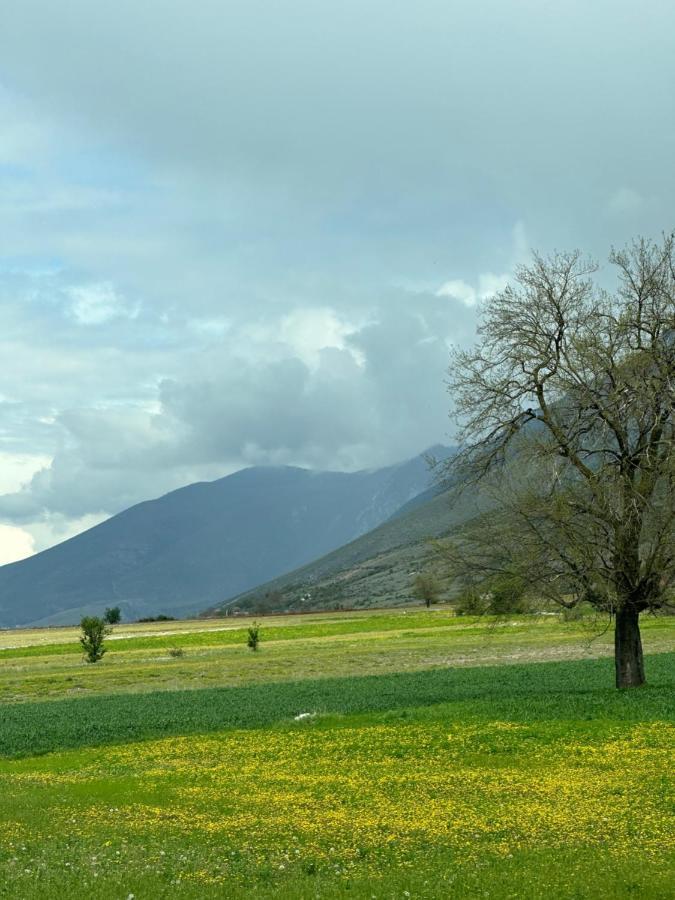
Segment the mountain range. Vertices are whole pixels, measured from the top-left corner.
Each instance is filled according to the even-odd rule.
[[[230,599],[217,607],[206,611],[207,615],[228,615],[234,612],[306,611],[339,608],[362,608],[408,604],[412,600],[415,575],[421,573],[430,574],[440,567],[432,545],[483,511],[483,502],[474,491],[459,492],[431,487],[405,504],[388,520],[367,533],[323,556]]]
[[[222,605],[229,599],[320,558],[372,531],[428,491],[434,495],[425,454],[383,469],[354,472],[317,472],[295,467],[250,467],[215,481],[190,485],[153,500],[141,503],[64,542],[24,560],[0,567],[0,627],[34,624],[70,624],[85,614],[100,614],[106,606],[120,606],[124,620],[160,614],[181,617]],[[440,458],[450,455],[450,448],[436,447],[427,452]]]

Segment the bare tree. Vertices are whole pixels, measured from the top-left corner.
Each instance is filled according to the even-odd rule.
[[[440,595],[440,585],[436,576],[430,573],[418,573],[413,580],[412,590],[413,596],[423,602],[428,609],[433,604],[437,603]]]
[[[450,388],[462,426],[461,451],[451,465],[467,484],[479,485],[487,507],[448,547],[450,557],[467,579],[505,573],[526,578],[532,589],[569,608],[584,600],[614,618],[616,687],[639,686],[645,681],[639,622],[641,612],[658,610],[666,605],[675,576],[675,278],[674,235],[667,235],[658,244],[641,239],[609,256],[619,278],[612,294],[596,285],[597,266],[577,252],[556,254],[547,259],[535,254],[531,264],[518,268],[514,283],[486,302],[476,347],[454,353],[450,373]]]

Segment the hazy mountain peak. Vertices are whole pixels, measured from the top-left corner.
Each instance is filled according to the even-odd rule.
[[[38,621],[73,622],[84,612],[100,612],[108,605],[121,605],[125,619],[162,612],[181,616],[218,603],[342,546],[390,518],[398,509],[428,488],[430,477],[423,455],[370,472],[319,472],[292,466],[252,466],[214,481],[188,485],[156,499],[140,503],[64,543],[22,561],[0,568],[0,625],[18,625]]]

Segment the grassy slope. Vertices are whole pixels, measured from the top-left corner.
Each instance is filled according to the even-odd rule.
[[[262,620],[262,647],[256,655],[245,647],[245,629],[240,622],[234,630],[218,631],[208,622],[177,623],[171,634],[151,636],[146,628],[135,634],[134,626],[125,626],[123,640],[109,642],[109,651],[102,662],[94,666],[84,663],[73,630],[69,644],[48,644],[64,632],[25,632],[21,638],[29,645],[0,652],[0,701],[71,698],[103,694],[185,689],[311,679],[326,676],[342,677],[428,669],[432,667],[473,666],[605,656],[612,652],[612,635],[592,623],[563,623],[556,617],[527,618],[505,622],[452,617],[444,610],[429,612],[387,612],[313,616],[306,619],[275,618]],[[675,619],[647,619],[643,627],[646,647],[653,653],[673,648]],[[182,648],[184,656],[171,657],[169,649]],[[199,631],[185,632],[187,625]]]
[[[418,628],[424,626],[431,628],[455,625],[457,621],[450,609],[433,613],[419,612],[409,612],[405,620],[399,615],[358,616],[353,615],[342,618],[336,617],[329,619],[315,617],[309,622],[294,620],[280,621],[279,616],[263,625],[265,641],[271,641],[335,636],[344,634],[394,630],[400,630],[404,624],[408,628]],[[137,635],[130,637],[117,636],[106,645],[117,652],[133,650],[150,650],[169,646],[185,648],[222,645],[245,644],[246,626],[241,624],[201,630],[197,623],[196,630],[183,633]],[[82,653],[78,640],[74,639],[67,642],[44,643],[0,649],[0,659]]]
[[[476,498],[467,496],[453,497],[448,493],[443,493],[418,506],[411,504],[404,512],[352,542],[304,566],[270,581],[234,598],[223,606],[248,606],[269,592],[279,592],[283,595],[282,606],[297,605],[298,598],[310,592],[319,608],[331,608],[333,597],[346,606],[375,607],[410,602],[411,574],[424,566],[429,554],[428,539],[441,537],[476,513]]]
[[[675,652],[661,652],[648,656],[648,688],[621,694],[611,688],[611,662],[605,658],[521,663],[528,661],[607,651],[582,626],[545,619],[500,627],[456,620],[454,626],[430,628],[424,613],[418,618],[386,615],[361,617],[372,630],[310,637],[295,625],[255,655],[241,646],[195,645],[185,660],[161,660],[150,650],[114,649],[101,664],[89,668],[65,653],[0,661],[0,686],[12,682],[18,700],[39,694],[36,684],[54,683],[53,699],[70,690],[61,676],[79,666],[85,697],[3,705],[0,745],[0,897],[41,898],[91,896],[99,898],[334,897],[471,897],[588,899],[668,896],[673,879],[671,767],[675,716]],[[152,671],[173,670],[173,688],[195,687],[192,666],[240,673],[233,688],[149,692]],[[675,620],[645,623],[646,651],[675,649]],[[511,665],[439,668],[442,653],[448,661],[509,661]],[[140,670],[146,693],[99,695],[97,690],[123,691]],[[318,717],[294,722],[298,712],[320,712]]]
[[[0,756],[30,755],[74,747],[89,746],[161,736],[211,732],[227,728],[260,728],[292,718],[302,712],[351,714],[365,712],[403,710],[449,702],[451,718],[463,721],[487,715],[528,722],[561,718],[574,719],[592,718],[600,714],[611,718],[618,710],[626,721],[650,721],[672,713],[672,692],[675,688],[675,654],[660,654],[650,659],[653,686],[644,692],[624,695],[608,691],[613,669],[607,659],[463,669],[433,669],[429,671],[336,679],[332,678],[204,690],[196,692],[176,691],[12,704],[4,707],[0,735]]]

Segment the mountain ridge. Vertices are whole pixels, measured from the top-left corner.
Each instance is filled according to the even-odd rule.
[[[91,529],[24,560],[0,567],[0,626],[32,624],[65,624],[89,613],[100,614],[107,605],[120,605],[125,619],[161,613],[182,616],[199,611],[323,555],[379,525],[428,486],[430,478],[424,454],[384,468],[354,472],[321,472],[290,466],[252,466],[211,482],[198,482],[132,506]]]
[[[376,528],[319,558],[232,598],[218,607],[204,610],[202,615],[226,615],[235,610],[242,612],[303,611],[337,608],[364,608],[405,604],[411,602],[414,576],[419,572],[431,572],[436,567],[430,543],[446,536],[482,511],[481,501],[475,492],[457,492],[451,488],[435,485],[408,503],[391,517]]]

